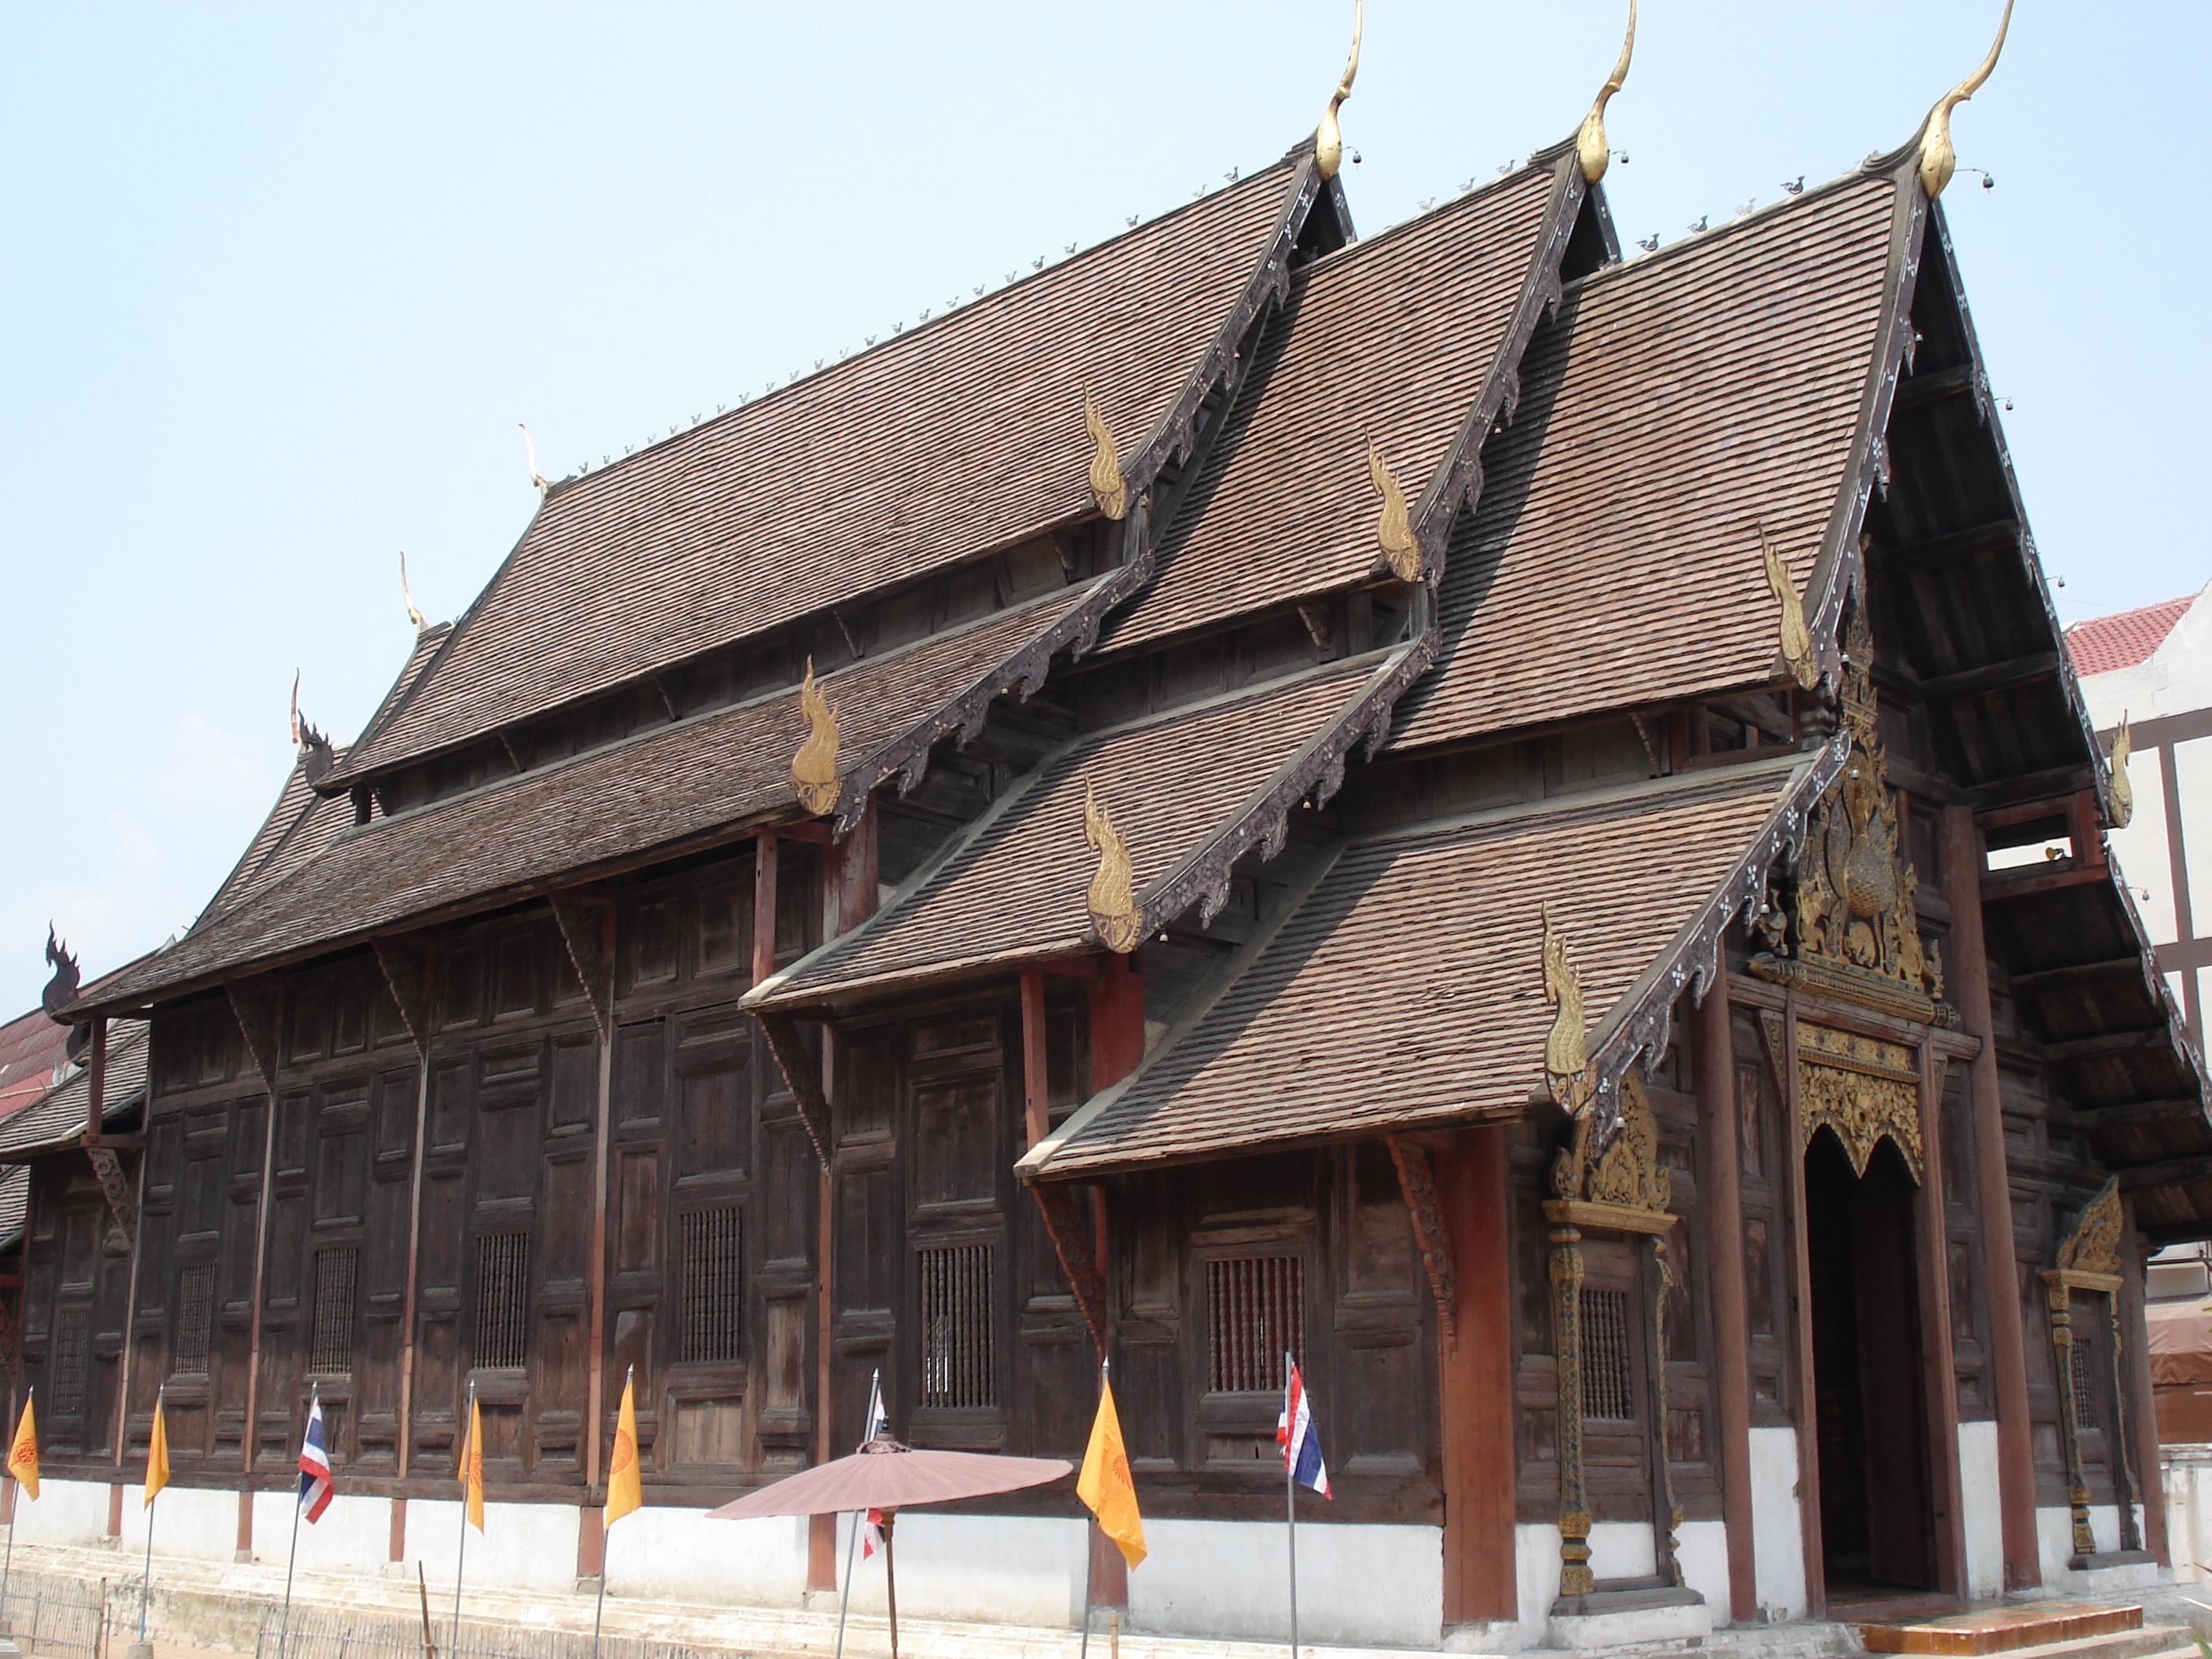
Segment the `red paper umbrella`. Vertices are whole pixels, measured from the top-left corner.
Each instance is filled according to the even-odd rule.
[[[874,1510],[882,1512],[892,1656],[898,1652],[892,1528],[897,1508],[1005,1492],[1042,1484],[1073,1472],[1068,1461],[911,1449],[885,1436],[872,1442],[858,1453],[808,1469],[709,1512],[709,1518],[738,1519]]]

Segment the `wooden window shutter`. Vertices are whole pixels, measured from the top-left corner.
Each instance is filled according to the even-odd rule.
[[[732,1363],[743,1359],[742,1292],[743,1232],[741,1209],[736,1205],[688,1212],[680,1217],[682,1303],[678,1363]]]
[[[475,1301],[475,1365],[480,1369],[520,1369],[526,1364],[531,1237],[526,1231],[482,1234],[478,1238]]]
[[[1303,1360],[1304,1301],[1302,1258],[1293,1255],[1215,1259],[1207,1262],[1208,1388],[1212,1392],[1256,1392],[1279,1389],[1286,1384],[1282,1358],[1287,1352]]]
[[[997,1406],[993,1322],[994,1289],[994,1247],[988,1241],[922,1248],[919,1252],[922,1383],[921,1403],[926,1407],[980,1408]]]
[[[216,1267],[212,1262],[185,1266],[179,1274],[172,1328],[171,1370],[179,1374],[204,1374],[208,1371],[212,1340]]]
[[[356,1300],[358,1270],[358,1246],[329,1247],[314,1252],[314,1296],[308,1370],[317,1375],[349,1375],[352,1369]]]

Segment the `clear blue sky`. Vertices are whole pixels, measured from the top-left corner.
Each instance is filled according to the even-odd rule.
[[[411,638],[395,586],[398,550],[432,618],[456,615],[491,573],[534,507],[515,423],[528,421],[550,477],[638,443],[1066,246],[1090,243],[1276,155],[1308,133],[1342,63],[1351,7],[1340,0],[974,5],[118,6],[16,3],[0,9],[0,432],[10,480],[0,515],[9,621],[0,770],[0,1011],[34,1001],[49,916],[104,971],[186,926],[261,817],[290,762],[284,711],[295,666],[307,712],[343,740],[368,717]],[[1954,126],[1962,163],[1996,175],[1992,192],[1962,174],[1945,199],[2042,552],[2069,620],[2195,590],[2212,574],[2195,483],[2207,439],[2201,97],[2190,72],[2212,57],[2212,7],[2021,3],[2003,63]],[[1636,63],[1609,125],[1632,160],[1607,179],[1623,234],[1668,239],[1904,141],[1933,99],[1979,61],[1999,9],[1994,0],[1644,1]],[[1344,117],[1355,219],[1371,232],[1572,131],[1616,53],[1624,0],[1370,0],[1362,76]]]

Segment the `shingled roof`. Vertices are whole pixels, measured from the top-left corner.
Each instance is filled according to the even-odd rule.
[[[646,857],[726,840],[745,823],[790,813],[796,799],[790,763],[807,729],[794,692],[756,698],[404,814],[350,828],[285,879],[197,928],[175,945],[88,988],[79,1006],[108,1008],[217,977],[245,964],[303,956],[427,915],[513,901],[562,880],[584,880]],[[994,675],[1085,600],[1093,585],[1085,584],[823,677],[821,689],[838,711],[844,752],[861,757],[930,732],[945,706],[980,678]]]
[[[2077,676],[2087,677],[2136,665],[2154,654],[2194,602],[2196,595],[2185,596],[2078,623],[2066,629],[2064,639]]]
[[[368,730],[322,787],[331,788],[623,684],[657,669],[1091,514],[1084,397],[1094,397],[1138,488],[1148,483],[1217,377],[1227,371],[1261,295],[1280,291],[1305,214],[1322,191],[1307,150],[992,295],[551,492],[518,545],[411,691]]]
[[[756,987],[744,1006],[787,1008],[882,991],[905,981],[1096,948],[1085,896],[1099,858],[1085,842],[1085,787],[1092,787],[1128,846],[1135,897],[1147,933],[1197,905],[1218,908],[1235,860],[1256,844],[1279,845],[1287,811],[1309,794],[1333,793],[1352,745],[1387,718],[1390,703],[1427,660],[1414,647],[1401,647],[1085,737],[1054,753],[920,873],[874,918]]]
[[[1802,592],[1835,557],[1885,405],[1883,337],[1895,327],[1900,302],[1898,182],[1880,173],[1852,177],[1648,258],[1599,270],[1568,287],[1554,324],[1540,331],[1522,365],[1521,406],[1486,453],[1487,481],[1473,524],[1455,548],[1442,586],[1439,666],[1402,704],[1394,747],[1441,743],[1595,713],[1771,683],[1779,676],[1778,608],[1765,574],[1758,530],[1764,525]]]
[[[1291,304],[1270,325],[1260,362],[1162,544],[1163,571],[1152,590],[1103,639],[1103,649],[1127,648],[1370,579],[1381,556],[1376,534],[1380,503],[1369,476],[1366,442],[1372,436],[1413,503],[1458,456],[1465,430],[1475,442],[1509,400],[1516,367],[1545,300],[1557,292],[1559,264],[1584,191],[1570,155],[1529,167],[1411,222],[1318,260],[1294,279]]]
[[[1815,754],[1569,797],[1345,844],[1312,887],[1239,951],[1213,989],[1125,1083],[1098,1096],[1022,1160],[1024,1174],[1048,1180],[1490,1119],[1520,1118],[1545,1086],[1546,1037],[1555,1016],[1542,989],[1544,913],[1564,935],[1581,978],[1593,1061],[1615,1080],[1637,1050],[1663,1050],[1667,1009],[1692,976],[1709,970],[1720,930],[1763,893],[1768,868],[1802,832],[1804,810],[1837,772],[1844,749],[1835,744]]]

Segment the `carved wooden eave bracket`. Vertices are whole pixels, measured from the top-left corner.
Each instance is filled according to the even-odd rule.
[[[375,936],[371,941],[373,951],[418,1057],[427,1060],[434,1029],[431,1006],[431,989],[434,960],[432,936],[427,930],[400,934]]]
[[[547,896],[572,964],[586,992],[602,1043],[613,1042],[615,984],[614,924],[616,911],[612,894],[603,890],[556,889]]]
[[[1439,1336],[1448,1344],[1456,1342],[1456,1267],[1449,1227],[1436,1187],[1433,1159],[1427,1149],[1404,1137],[1391,1136],[1387,1142],[1437,1311]]]
[[[1813,806],[1841,773],[1850,752],[1848,734],[1839,732],[1803,766],[1804,773],[1774,811],[1743,856],[1696,912],[1592,1029],[1587,1037],[1589,1096],[1597,1120],[1598,1147],[1608,1146],[1618,1127],[1620,1081],[1633,1064],[1655,1062],[1664,1055],[1670,1042],[1673,1006],[1686,988],[1699,1000],[1711,989],[1724,931],[1740,915],[1754,927],[1765,914],[1771,872],[1802,854]]]
[[[1107,1292],[1104,1279],[1097,1262],[1091,1234],[1079,1213],[1072,1188],[1066,1183],[1043,1182],[1030,1185],[1060,1267],[1096,1348],[1103,1356],[1108,1344]]]
[[[820,1067],[813,1051],[808,1047],[793,1015],[773,1010],[761,1010],[757,1016],[763,1037],[791,1091],[802,1127],[823,1170],[831,1168],[828,1149],[831,1115]]]

